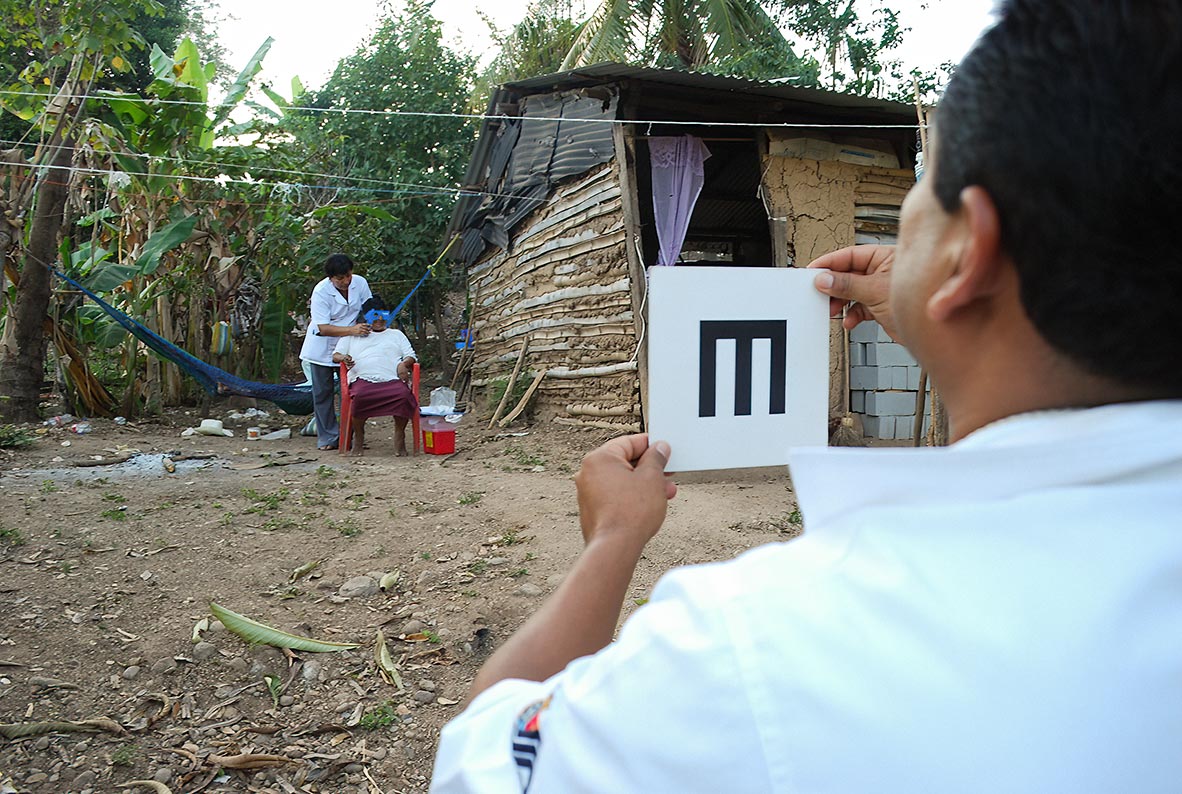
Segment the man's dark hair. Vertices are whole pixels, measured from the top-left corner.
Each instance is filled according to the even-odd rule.
[[[327,277],[337,277],[345,275],[351,272],[354,268],[354,263],[348,255],[341,253],[335,253],[327,257],[324,266],[324,271]]]
[[[1002,245],[1017,266],[1024,308],[1043,338],[1083,369],[1117,382],[1164,396],[1182,394],[1182,369],[1175,346],[1162,339],[1162,323],[1182,308],[1182,255],[1174,218],[1182,203],[1182,0],[1005,0],[998,10],[998,22],[986,31],[955,72],[939,104],[935,126],[936,151],[932,173],[936,194],[946,210],[955,211],[963,188],[979,184],[991,195],[1000,215]]]
[[[373,295],[363,303],[356,322],[361,323],[366,322],[365,317],[366,313],[372,310],[376,310],[383,311],[389,309],[384,300],[379,296]]]

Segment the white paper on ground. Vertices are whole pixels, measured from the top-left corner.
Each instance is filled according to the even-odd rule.
[[[812,286],[818,270],[784,268],[654,267],[649,272],[648,369],[649,373],[647,425],[651,440],[667,440],[673,451],[667,470],[684,471],[784,465],[789,447],[826,445],[828,433],[829,325],[828,299]]]

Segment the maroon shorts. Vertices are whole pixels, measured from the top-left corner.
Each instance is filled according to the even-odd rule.
[[[394,416],[410,420],[418,409],[417,401],[410,388],[400,380],[377,383],[370,382],[359,378],[350,387],[353,416],[359,419],[378,416]]]

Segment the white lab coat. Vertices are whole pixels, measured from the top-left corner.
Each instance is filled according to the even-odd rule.
[[[321,336],[317,331],[318,325],[349,326],[355,325],[362,306],[372,295],[368,282],[361,276],[353,275],[346,300],[326,276],[314,287],[310,300],[310,320],[300,354],[301,360],[324,366],[335,367],[332,356],[340,337]]]

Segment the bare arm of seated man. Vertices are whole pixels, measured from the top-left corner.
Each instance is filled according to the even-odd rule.
[[[417,362],[414,356],[407,356],[399,362],[397,369],[397,374],[399,379],[406,383],[409,383],[414,364]]]

